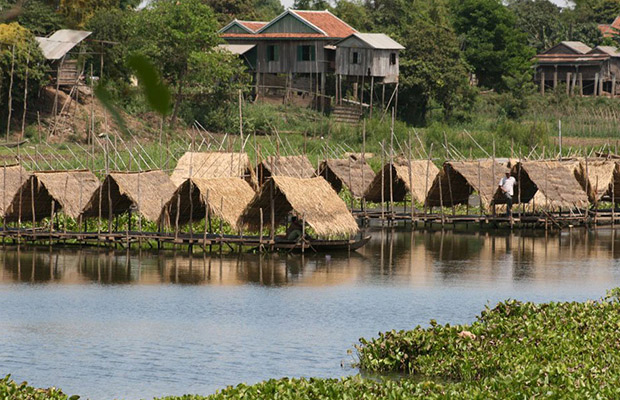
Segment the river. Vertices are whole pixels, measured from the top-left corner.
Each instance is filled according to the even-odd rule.
[[[427,325],[430,319],[452,324],[472,322],[484,307],[508,298],[540,302],[594,299],[604,296],[607,289],[620,285],[620,234],[608,228],[595,231],[576,230],[547,235],[543,232],[500,234],[375,230],[370,244],[352,255],[271,255],[235,254],[211,257],[198,254],[190,258],[186,252],[117,251],[87,248],[0,247],[0,372],[40,387],[55,386],[93,400],[120,398],[129,400],[190,393],[209,394],[228,385],[287,376],[339,377],[359,372],[350,366],[354,356],[347,354],[360,337],[372,337],[381,331]]]

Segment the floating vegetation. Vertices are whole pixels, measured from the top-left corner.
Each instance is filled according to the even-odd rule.
[[[412,330],[386,332],[371,340],[361,339],[357,348],[360,368],[365,371],[406,374],[400,379],[366,379],[358,375],[339,379],[290,378],[272,379],[253,385],[242,384],[225,389],[209,396],[188,395],[177,397],[165,397],[160,400],[293,399],[407,399],[490,398],[512,399],[535,398],[618,398],[620,394],[620,374],[617,367],[620,363],[620,287],[599,301],[535,303],[509,300],[484,310],[474,323],[467,325],[440,325],[432,320],[426,329],[419,326]],[[0,381],[0,399],[72,400],[56,389],[34,389],[24,384],[18,385],[7,377]]]

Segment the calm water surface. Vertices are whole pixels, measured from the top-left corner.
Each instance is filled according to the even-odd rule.
[[[536,301],[598,299],[610,288],[620,285],[620,232],[609,230],[566,232],[545,237],[543,233],[488,236],[484,234],[394,231],[374,231],[371,244],[351,256],[230,255],[223,258],[199,255],[189,258],[185,252],[159,254],[88,249],[7,248],[0,251],[0,375],[11,373],[16,380],[26,380],[37,386],[58,386],[68,393],[94,399],[137,399],[188,393],[209,394],[228,385],[287,376],[337,377],[359,372],[348,366],[352,359],[347,353],[360,337],[371,337],[384,330],[413,328],[434,319],[442,323],[469,323],[485,306],[509,298]]]

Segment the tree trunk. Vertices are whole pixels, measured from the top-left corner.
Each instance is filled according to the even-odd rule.
[[[178,86],[177,93],[170,122],[170,128],[173,129],[175,125],[179,107],[182,97],[183,83],[184,85],[183,75],[181,75],[178,80]]]

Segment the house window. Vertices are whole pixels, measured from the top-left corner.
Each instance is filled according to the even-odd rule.
[[[391,53],[390,56],[390,65],[396,65],[396,53]]]
[[[267,48],[267,61],[278,61],[279,59],[279,46],[277,45],[268,45]]]
[[[301,45],[297,46],[297,60],[300,61],[314,61],[315,59],[315,47],[311,45]]]
[[[352,55],[352,64],[360,64],[360,56],[359,52],[353,52]]]

